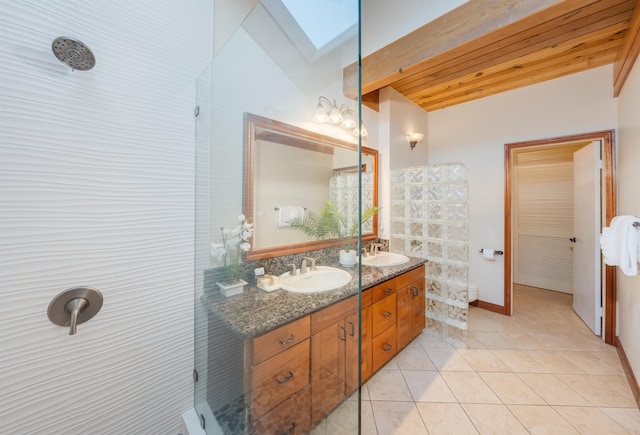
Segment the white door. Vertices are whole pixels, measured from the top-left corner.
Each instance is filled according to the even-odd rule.
[[[594,142],[574,153],[574,237],[572,241],[574,246],[573,265],[573,309],[597,336],[601,334],[601,283],[600,274],[601,270],[599,245],[600,221],[600,141]]]

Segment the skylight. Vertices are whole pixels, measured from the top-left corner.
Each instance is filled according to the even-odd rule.
[[[357,0],[281,0],[284,5],[315,47],[316,49],[320,49],[352,27],[357,23]]]

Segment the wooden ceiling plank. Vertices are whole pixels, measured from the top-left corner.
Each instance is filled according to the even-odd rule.
[[[436,88],[428,88],[416,93],[404,95],[420,104],[426,99],[439,98],[445,98],[446,96],[459,94],[464,89],[471,87],[486,86],[500,80],[500,76],[521,72],[526,71],[533,66],[543,67],[561,63],[579,56],[588,56],[606,50],[617,51],[624,37],[624,30],[616,34],[599,39],[585,42],[579,41],[570,41],[543,53],[536,53],[498,65],[489,69],[483,70],[481,75],[475,74],[470,74],[459,80],[454,80]]]
[[[454,82],[463,82],[472,79],[481,78],[502,70],[505,68],[505,64],[514,65],[527,62],[537,59],[541,59],[556,55],[564,50],[571,50],[577,45],[589,43],[599,43],[612,37],[619,38],[619,34],[624,31],[625,25],[621,24],[617,24],[577,38],[522,56],[513,59],[481,70],[470,73]],[[394,83],[392,87],[409,98],[418,97],[426,92],[436,92],[450,86],[452,81],[449,81],[438,85],[427,87],[423,85],[416,86],[417,91],[411,92],[411,88],[399,87]]]
[[[602,12],[577,21],[568,23],[563,26],[558,26],[552,31],[540,33],[534,37],[523,40],[498,50],[489,51],[485,50],[479,55],[465,55],[451,59],[448,63],[449,68],[437,71],[440,65],[424,70],[420,78],[407,87],[405,80],[394,83],[393,87],[403,94],[409,94],[413,89],[434,86],[439,82],[446,81],[449,77],[462,75],[489,67],[493,64],[500,64],[512,58],[518,57],[562,43],[567,40],[581,36],[585,36],[592,32],[597,32],[617,25],[619,30],[627,27],[630,16],[630,10],[628,9],[613,16],[605,16]]]
[[[640,53],[640,2],[636,2],[636,6],[626,35],[626,38],[619,52],[614,65],[614,97],[618,97],[630,72]]]
[[[433,101],[428,104],[419,104],[424,110],[431,111],[440,109],[467,102],[492,95],[557,78],[578,72],[583,71],[612,63],[615,58],[616,53],[609,51],[595,54],[589,57],[580,57],[561,66],[555,65],[548,67],[543,70],[527,71],[527,75],[520,80],[518,80],[512,77],[504,80],[503,84],[491,86],[489,89],[481,88],[472,90],[468,90],[466,94],[456,98],[448,98],[437,101]]]
[[[403,77],[403,71],[411,74],[422,61],[474,40],[482,39],[484,35],[491,34],[493,39],[503,39],[501,33],[510,34],[513,23],[523,23],[530,28],[537,23],[529,17],[544,12],[547,17],[544,21],[560,16],[579,7],[596,2],[588,0],[470,0],[468,2],[362,59],[362,90],[365,94],[388,85]],[[358,64],[354,63],[343,69],[343,89],[346,96],[357,94],[358,78]]]

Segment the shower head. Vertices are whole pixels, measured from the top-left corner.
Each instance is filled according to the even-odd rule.
[[[92,69],[95,65],[95,58],[92,52],[85,44],[80,41],[70,37],[57,37],[52,43],[52,50],[56,57],[62,62],[74,70],[79,70],[83,71]]]

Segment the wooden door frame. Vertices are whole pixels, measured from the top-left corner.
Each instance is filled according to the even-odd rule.
[[[616,193],[617,189],[615,172],[616,168],[615,149],[615,130],[606,130],[596,132],[529,141],[505,144],[505,186],[504,209],[505,232],[504,237],[505,242],[504,249],[504,314],[510,316],[512,303],[512,166],[512,157],[513,151],[527,147],[557,144],[589,140],[602,140],[602,152],[604,184],[605,218],[604,226],[608,225],[617,212],[616,201]],[[605,266],[605,275],[604,279],[605,285],[603,297],[604,303],[604,320],[603,325],[605,343],[615,345],[616,321],[616,271],[614,266]]]

